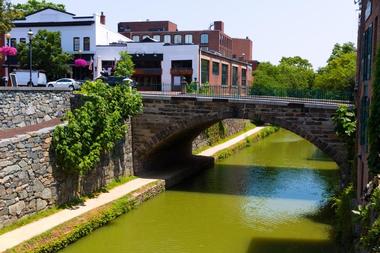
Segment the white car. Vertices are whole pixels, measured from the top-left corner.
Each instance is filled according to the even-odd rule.
[[[63,78],[56,81],[48,82],[47,87],[53,88],[68,88],[72,90],[75,90],[80,88],[80,82],[75,81],[74,79],[67,78]]]

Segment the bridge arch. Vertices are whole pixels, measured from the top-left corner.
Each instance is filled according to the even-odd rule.
[[[337,105],[329,105],[282,102],[258,103],[254,101],[211,100],[199,100],[195,98],[176,98],[164,100],[151,98],[144,100],[144,113],[132,119],[133,132],[134,165],[137,176],[141,171],[164,167],[168,164],[185,162],[192,158],[192,142],[201,132],[219,121],[230,118],[256,120],[275,125],[291,131],[309,141],[328,155],[342,168],[347,168],[347,158],[345,145],[336,135],[331,117],[335,112]],[[145,128],[140,129],[141,125]]]

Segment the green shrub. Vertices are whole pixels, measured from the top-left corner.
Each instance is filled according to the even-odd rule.
[[[57,127],[54,132],[53,141],[53,147],[56,155],[57,163],[65,172],[82,175],[95,167],[99,162],[102,154],[109,151],[114,147],[116,142],[120,140],[125,136],[127,129],[125,124],[125,120],[141,111],[142,107],[142,100],[140,96],[136,91],[125,85],[118,85],[112,88],[101,81],[95,82],[86,82],[83,86],[79,94],[83,95],[84,105],[68,113],[66,117],[68,124],[63,127]]]

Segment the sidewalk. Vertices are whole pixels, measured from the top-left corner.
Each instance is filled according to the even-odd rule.
[[[0,130],[0,140],[2,139],[6,139],[16,137],[17,135],[21,135],[40,130],[44,128],[52,127],[57,125],[62,124],[62,123],[61,119],[57,118],[51,120],[42,122],[37,124],[23,127],[8,129],[6,129]]]
[[[0,236],[0,252],[2,252],[18,245],[57,226],[83,214],[89,211],[114,201],[130,193],[155,181],[154,179],[142,179],[138,178],[118,187],[115,188],[106,193],[101,194],[96,198],[87,200],[83,205],[79,206],[75,209],[66,209],[50,216],[26,225],[14,230]]]
[[[254,134],[259,132],[265,128],[266,127],[257,127],[244,133],[228,141],[216,146],[210,148],[196,155],[203,156],[212,156],[220,151],[221,151],[234,145],[244,140]]]

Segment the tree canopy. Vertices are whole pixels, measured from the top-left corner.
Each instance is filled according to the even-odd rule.
[[[327,90],[352,90],[355,84],[356,66],[356,50],[352,42],[341,44],[337,44],[335,45],[331,55],[327,62],[326,66],[319,69],[317,73],[315,83],[315,87]]]
[[[18,17],[19,15],[19,13],[17,12],[12,4],[4,0],[0,0],[0,34],[4,34],[8,32],[12,29],[12,20]]]
[[[254,73],[254,85],[271,87],[274,88],[306,88],[311,87],[314,80],[314,72],[311,63],[306,59],[297,56],[295,57],[283,57],[278,65],[274,65],[268,62],[261,63],[258,68]]]
[[[51,3],[53,2],[48,2],[45,0],[29,0],[25,3],[21,3],[14,5],[14,9],[19,12],[21,17],[25,16],[37,11],[47,8],[51,8],[56,9],[61,11],[65,11],[65,5],[61,4]]]
[[[132,58],[126,51],[122,51],[121,53],[120,51],[120,60],[117,62],[114,74],[116,76],[126,77],[130,77],[134,72],[134,64],[132,60]]]
[[[355,83],[356,63],[356,50],[353,43],[350,42],[342,44],[335,44],[326,66],[321,68],[315,72],[311,63],[307,60],[298,56],[292,57],[283,57],[277,65],[266,62],[261,63],[254,72],[254,84],[253,89],[260,94],[275,89],[313,89],[322,91],[337,92],[335,91],[343,92],[352,91]]]
[[[43,70],[47,71],[47,76],[49,80],[59,78],[66,75],[70,72],[70,68],[69,63],[72,58],[72,56],[66,53],[63,53],[61,46],[61,36],[59,32],[50,32],[46,30],[40,30],[33,39],[32,46],[33,61],[32,62],[34,69]],[[29,68],[29,49],[28,44],[24,43],[18,43],[18,59],[20,63],[21,68]]]

